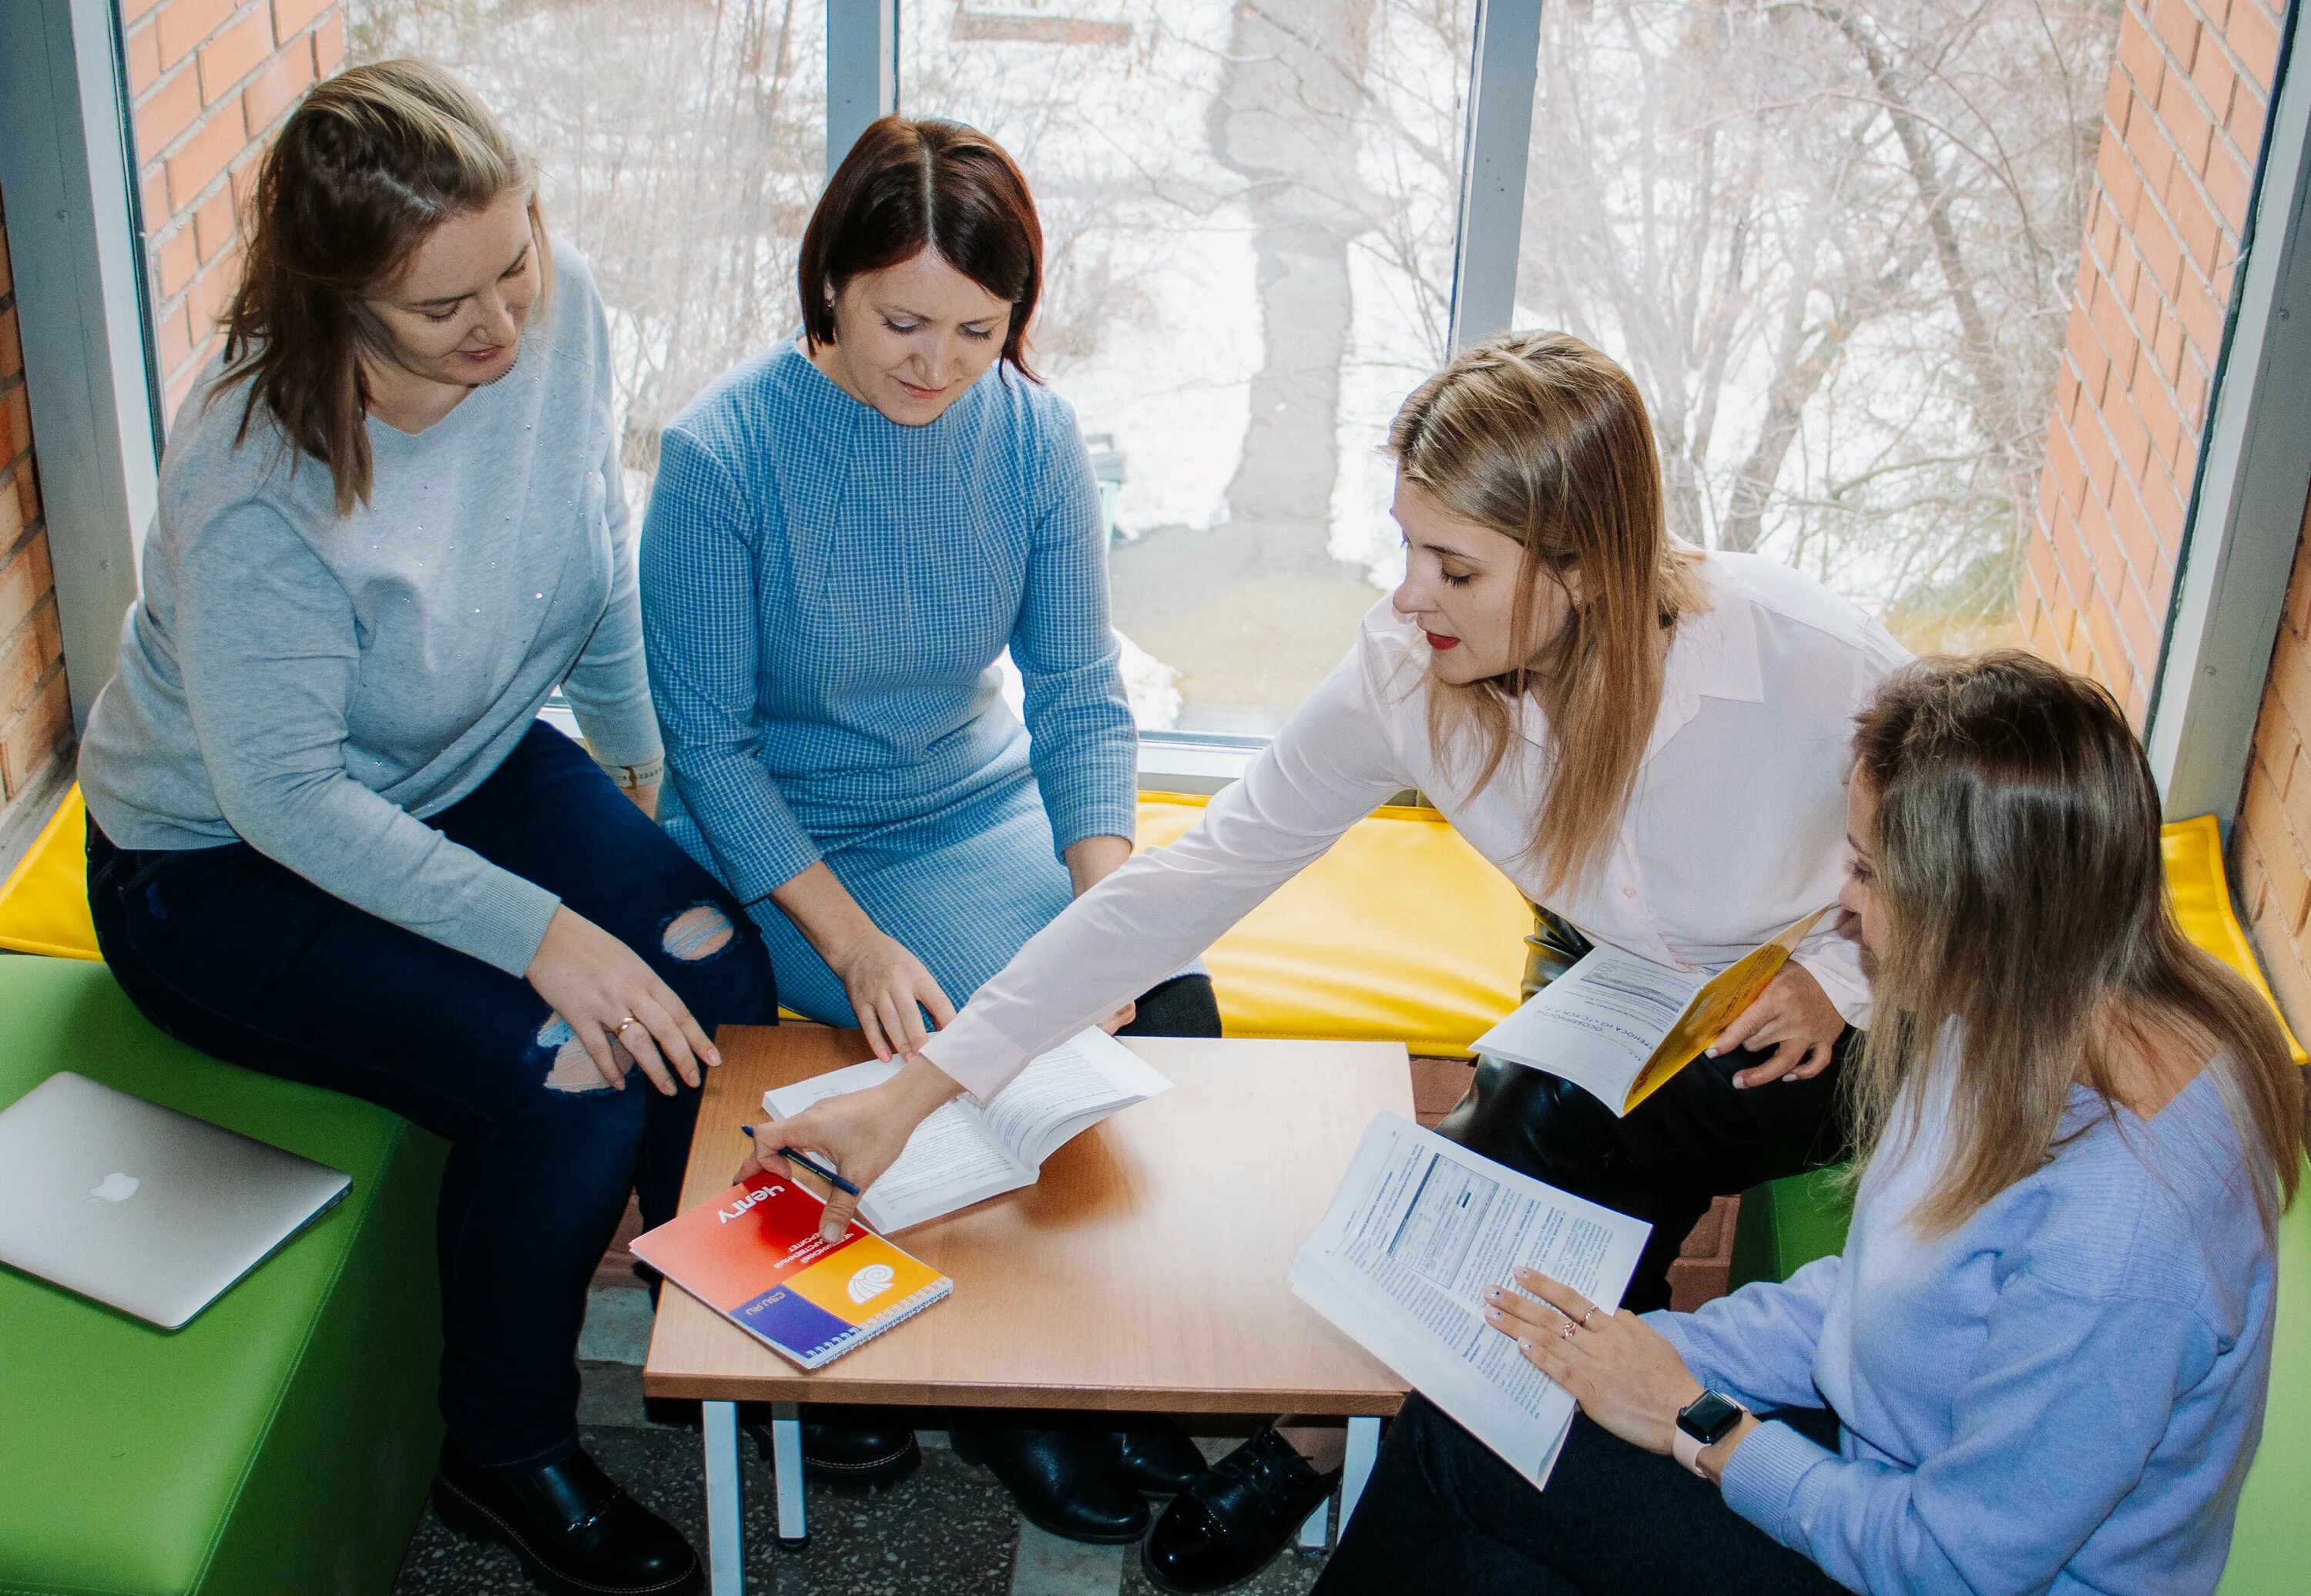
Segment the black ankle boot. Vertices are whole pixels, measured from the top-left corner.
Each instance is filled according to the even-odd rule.
[[[1152,1582],[1165,1591],[1185,1593],[1216,1591],[1258,1573],[1292,1539],[1299,1525],[1333,1492],[1340,1471],[1318,1472],[1272,1427],[1245,1443],[1189,1484],[1161,1515],[1143,1548],[1143,1566]]]
[[[1179,1426],[1166,1419],[1148,1418],[1136,1428],[1117,1433],[1122,1477],[1145,1496],[1167,1499],[1175,1496],[1206,1470],[1206,1461],[1195,1443]]]
[[[557,1596],[690,1596],[705,1589],[699,1558],[678,1531],[635,1502],[581,1451],[548,1468],[488,1472],[471,1466],[445,1445],[433,1488],[433,1503],[443,1522],[461,1532],[499,1542],[513,1550],[534,1579]]]
[[[1025,1517],[1054,1536],[1091,1544],[1124,1544],[1138,1539],[1148,1529],[1150,1515],[1145,1501],[1121,1473],[1115,1432],[1084,1426],[1052,1429],[996,1428],[964,1425],[950,1431],[955,1451],[963,1461],[989,1467],[1009,1491]]]
[[[921,1453],[912,1427],[892,1419],[888,1409],[810,1404],[801,1408],[800,1435],[802,1458],[807,1481],[830,1487],[840,1495],[857,1495],[890,1488],[911,1476],[921,1464]],[[770,1421],[749,1419],[743,1426],[754,1439],[763,1462],[775,1466],[773,1432]]]

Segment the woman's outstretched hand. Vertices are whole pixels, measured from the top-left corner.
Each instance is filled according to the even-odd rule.
[[[701,1083],[701,1064],[719,1065],[721,1058],[677,994],[626,944],[566,906],[557,907],[537,951],[525,972],[525,978],[569,1027],[608,1086],[624,1089],[625,1068],[618,1055],[623,1048],[661,1094],[676,1093],[676,1076],[693,1088]]]
[[[1814,976],[1793,960],[1787,963],[1746,1009],[1731,1021],[1707,1050],[1711,1057],[1736,1050],[1772,1051],[1764,1062],[1736,1074],[1731,1079],[1737,1088],[1754,1087],[1777,1079],[1809,1080],[1828,1067],[1834,1045],[1846,1024]]]
[[[792,1118],[767,1121],[754,1129],[754,1146],[735,1177],[740,1183],[764,1171],[791,1175],[777,1149],[788,1147],[814,1155],[863,1192],[897,1160],[915,1126],[960,1091],[958,1084],[926,1059],[913,1058],[890,1080],[878,1086],[827,1098]],[[829,1193],[820,1233],[826,1241],[837,1241],[856,1213],[859,1198],[836,1189]]]

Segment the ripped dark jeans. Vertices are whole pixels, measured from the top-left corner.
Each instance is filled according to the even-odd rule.
[[[92,822],[88,847],[91,903],[102,952],[124,990],[154,1025],[201,1051],[253,1069],[364,1097],[452,1141],[437,1222],[445,1342],[439,1397],[453,1445],[476,1466],[508,1469],[558,1462],[577,1446],[577,1346],[590,1278],[633,1190],[651,1224],[674,1215],[698,1101],[695,1090],[662,1097],[636,1069],[623,1092],[611,1090],[528,982],[350,906],[244,844],[171,852],[117,850]],[[777,1008],[770,961],[744,911],[565,737],[540,724],[476,790],[427,822],[452,840],[547,889],[635,949],[681,997],[710,1035],[719,1024],[775,1024]]]

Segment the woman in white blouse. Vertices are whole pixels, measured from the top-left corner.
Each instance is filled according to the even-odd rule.
[[[1402,587],[1369,614],[1349,654],[1188,835],[1131,860],[1058,916],[888,1083],[781,1123],[771,1142],[818,1151],[862,1188],[884,1173],[923,1116],[961,1090],[990,1098],[1029,1060],[1180,968],[1394,792],[1413,786],[1536,903],[1585,938],[1693,971],[1714,971],[1836,896],[1843,877],[1844,764],[1854,715],[1905,652],[1880,625],[1805,577],[1756,556],[1700,553],[1667,538],[1651,426],[1633,382],[1615,363],[1566,335],[1508,334],[1466,351],[1408,398],[1390,432],[1408,565]],[[1825,924],[1711,1051],[1624,1121],[1547,1073],[1488,1064],[1443,1129],[1492,1157],[1653,1222],[1655,1235],[1626,1298],[1637,1309],[1667,1305],[1667,1264],[1710,1198],[1838,1156],[1833,1085],[1849,1028],[1867,1024],[1868,992],[1854,943]],[[1330,1483],[1272,1431],[1231,1454],[1174,1503],[1148,1540],[1148,1572],[1168,1589],[1204,1590],[1244,1575],[1276,1551]]]

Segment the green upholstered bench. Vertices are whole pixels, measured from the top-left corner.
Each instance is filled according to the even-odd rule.
[[[434,1398],[439,1346],[433,1217],[445,1145],[379,1109],[342,1095],[274,1080],[207,1058],[157,1033],[136,1012],[100,964],[0,954],[0,1105],[65,1068],[317,1159],[352,1174],[347,1199],[179,1332],[169,1334],[0,1269],[0,1592],[150,1596],[383,1592],[389,1588],[421,1508],[440,1440]]]
[[[2280,1223],[2279,1240],[2279,1288],[2270,1399],[2262,1441],[2246,1481],[2229,1560],[2217,1596],[2292,1596],[2307,1587],[2305,1547],[2300,1530],[2303,1503],[2311,1499],[2311,1167],[2306,1167],[2304,1192]],[[1804,1264],[1842,1249],[1851,1209],[1833,1171],[1778,1181],[1744,1194],[1734,1243],[1731,1284],[1783,1278]]]

